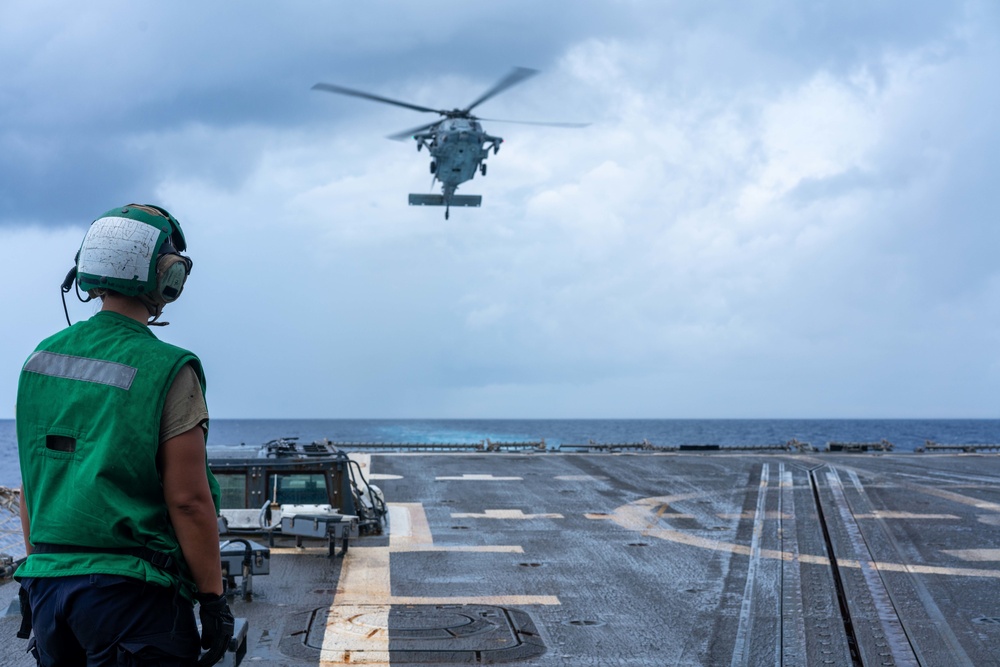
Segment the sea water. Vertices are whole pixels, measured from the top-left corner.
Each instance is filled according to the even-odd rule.
[[[338,442],[432,443],[529,442],[545,441],[547,449],[557,449],[564,444],[584,444],[591,441],[608,444],[639,443],[645,441],[658,446],[677,446],[687,444],[716,444],[721,446],[782,444],[794,439],[822,449],[830,442],[867,442],[890,441],[897,452],[910,452],[930,441],[942,444],[1000,444],[1000,420],[936,419],[932,420],[772,419],[635,419],[521,420],[359,419],[216,419],[211,422],[208,440],[209,449],[245,448],[252,453],[258,445],[273,439],[294,437],[305,443],[325,438]],[[20,481],[14,420],[0,420],[0,486],[16,486]]]

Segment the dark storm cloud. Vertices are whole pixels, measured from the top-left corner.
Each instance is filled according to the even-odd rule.
[[[156,173],[146,168],[135,168],[144,164],[144,157],[136,151],[127,151],[103,138],[93,139],[86,136],[51,137],[25,134],[17,144],[0,138],[0,225],[30,222],[47,226],[59,226],[89,222],[111,206],[130,201],[138,194],[150,194],[155,187]],[[51,153],[40,155],[38,146],[51,146]]]
[[[326,99],[309,89],[317,80],[331,80],[397,97],[405,80],[450,75],[479,80],[484,90],[514,65],[547,66],[572,42],[592,33],[595,23],[607,30],[624,30],[630,18],[612,6],[570,11],[564,7],[517,2],[463,8],[444,3],[429,3],[415,7],[377,8],[344,4],[276,6],[253,2],[238,8],[134,5],[102,21],[100,2],[88,10],[70,10],[39,36],[30,16],[7,22],[8,46],[0,55],[4,71],[16,73],[0,83],[3,129],[0,159],[0,225],[27,222],[46,225],[122,198],[125,193],[149,193],[165,176],[191,165],[190,155],[172,154],[167,145],[150,152],[150,143],[194,124],[215,131],[244,126],[274,130],[328,126],[375,112],[366,102]],[[202,170],[204,178],[224,186],[239,182],[254,163],[239,146],[225,168]],[[472,100],[440,99],[440,106],[462,105]],[[401,113],[404,126],[412,119]]]
[[[16,20],[7,27],[16,42],[34,45],[31,49],[8,48],[1,55],[5,71],[16,73],[0,85],[4,124],[0,165],[0,225],[29,221],[42,224],[122,198],[124,193],[150,192],[165,176],[190,167],[191,157],[160,146],[153,156],[136,147],[195,124],[214,131],[240,126],[267,129],[336,127],[357,117],[387,112],[361,100],[335,99],[308,90],[319,79],[405,99],[408,81],[431,81],[443,75],[472,80],[463,93],[447,90],[419,103],[443,107],[464,106],[515,65],[548,68],[572,45],[588,38],[673,44],[680,58],[665,75],[696,91],[721,83],[730,85],[777,84],[820,66],[848,68],[876,53],[945,35],[964,10],[954,3],[801,3],[788,0],[760,8],[729,3],[532,3],[525,1],[463,6],[443,2],[412,6],[247,4],[240,7],[171,7],[137,4],[110,20],[100,20],[100,4],[73,23],[71,10],[38,41],[19,32]],[[253,164],[253,146],[241,146],[225,167],[201,169],[204,178],[229,187],[243,179]],[[402,127],[423,122],[428,116],[396,114]]]
[[[751,383],[757,416],[854,415],[858,385],[894,380],[863,408],[871,415],[993,414],[998,377],[988,368],[997,335],[996,200],[998,20],[994,3],[631,0],[369,3],[246,0],[237,4],[102,0],[80,4],[7,0],[0,9],[0,232],[16,260],[3,266],[8,284],[28,283],[9,297],[15,317],[1,333],[12,349],[30,348],[62,315],[55,289],[80,238],[76,226],[111,206],[137,198],[158,201],[182,217],[199,266],[168,333],[212,363],[213,409],[225,416],[620,414],[725,416]],[[476,109],[485,117],[594,121],[587,130],[567,132],[497,125],[509,143],[468,191],[485,195],[482,209],[455,212],[407,208],[405,193],[428,187],[428,155],[384,140],[385,135],[430,119],[414,111],[310,90],[320,80],[437,108],[466,105],[514,66],[538,67],[542,74]],[[919,386],[956,386],[941,405]],[[1,360],[13,378],[24,356]]]

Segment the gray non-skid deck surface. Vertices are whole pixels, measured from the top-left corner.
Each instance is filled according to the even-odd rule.
[[[455,664],[502,661],[528,665],[1000,665],[1000,457],[993,455],[731,455],[373,454],[371,468],[393,509],[393,537],[366,538],[352,545],[345,564],[325,559],[321,550],[274,553],[271,575],[254,579],[257,600],[233,604],[236,615],[250,618],[250,648],[244,664],[274,665],[363,664]],[[29,665],[15,636],[18,617],[0,618],[0,665]],[[14,598],[16,586],[0,586],[0,604]]]

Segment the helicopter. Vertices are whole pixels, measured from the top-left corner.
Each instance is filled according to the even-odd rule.
[[[433,187],[435,180],[441,184],[441,194],[409,194],[409,206],[445,206],[445,219],[449,218],[450,207],[479,207],[482,201],[482,195],[457,195],[456,191],[459,185],[474,178],[477,171],[485,177],[487,170],[486,160],[491,150],[494,155],[499,151],[503,138],[486,133],[479,121],[500,122],[573,128],[586,127],[589,123],[573,123],[518,121],[481,118],[471,114],[473,108],[539,72],[531,68],[516,67],[465,108],[436,109],[393,99],[328,83],[317,83],[311,89],[357,97],[423,112],[440,114],[441,119],[388,136],[394,140],[414,139],[418,152],[426,147],[431,156],[430,169]]]

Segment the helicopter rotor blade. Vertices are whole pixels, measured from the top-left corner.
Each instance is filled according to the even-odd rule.
[[[434,127],[442,121],[436,121],[431,123],[423,125],[399,132],[391,135],[387,135],[387,138],[398,141],[401,141],[410,138],[415,134]]]
[[[523,121],[517,120],[493,119],[477,117],[477,120],[515,124],[543,126],[570,128],[579,128],[588,127],[592,123],[560,122]]]
[[[521,67],[516,67],[508,74],[496,84],[473,102],[468,105],[463,111],[467,113],[480,104],[509,88],[538,73],[538,70]]]
[[[314,90],[321,90],[334,93],[357,97],[411,109],[416,111],[443,114],[446,112],[435,109],[392,99],[328,83],[317,83],[311,88]]]

